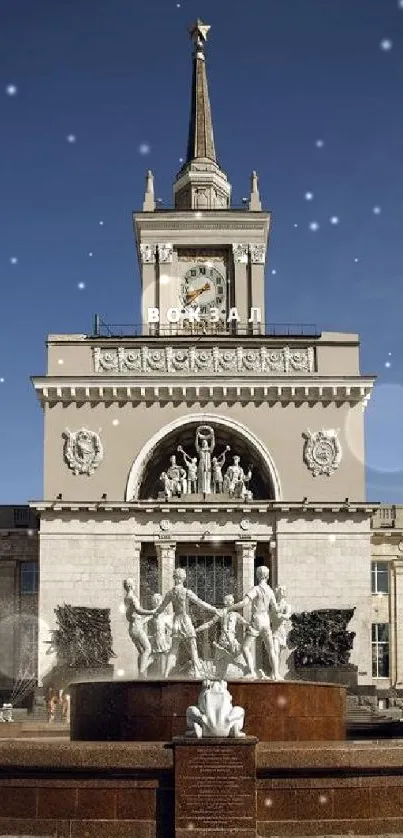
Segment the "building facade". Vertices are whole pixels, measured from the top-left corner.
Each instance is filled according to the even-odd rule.
[[[38,620],[39,555],[38,536],[38,520],[35,512],[27,506],[8,506],[0,506],[0,696],[4,702],[12,691],[17,698],[23,699],[31,693],[37,678]]]
[[[171,585],[173,569],[179,564],[187,569],[189,584],[205,599],[219,606],[228,591],[240,597],[253,585],[256,564],[269,564],[273,584],[282,583],[295,612],[323,608],[356,608],[351,626],[356,635],[352,657],[361,684],[373,683],[372,655],[382,653],[382,613],[373,638],[374,598],[371,592],[371,520],[374,506],[365,500],[364,411],[375,379],[360,372],[358,334],[320,333],[314,328],[279,330],[265,325],[265,275],[271,215],[262,208],[257,175],[252,173],[249,200],[240,208],[231,207],[231,185],[216,156],[206,73],[205,44],[208,28],[199,20],[192,29],[193,55],[192,100],[187,157],[174,182],[173,209],[161,208],[155,200],[153,174],[148,172],[142,210],[133,217],[141,280],[141,330],[128,334],[106,328],[98,321],[94,334],[49,335],[47,373],[32,380],[44,412],[44,499],[31,504],[40,516],[40,570],[39,679],[53,666],[48,643],[54,624],[54,610],[60,603],[110,608],[117,678],[136,675],[136,661],[122,608],[122,580],[131,577],[145,606],[155,591],[166,592]],[[202,439],[209,452],[208,478],[203,473]],[[403,660],[396,661],[396,676],[402,677]]]

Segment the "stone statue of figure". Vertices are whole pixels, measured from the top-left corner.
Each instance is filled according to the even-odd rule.
[[[145,676],[148,668],[152,661],[152,649],[145,627],[147,622],[144,618],[153,614],[153,611],[147,610],[141,608],[139,599],[135,591],[135,585],[133,579],[125,579],[123,585],[125,592],[124,603],[126,614],[126,618],[129,624],[129,635],[136,648],[138,655],[138,668],[140,676]]]
[[[155,616],[155,613],[149,621],[148,627],[153,657],[158,663],[159,676],[166,678],[169,652],[172,644],[172,625],[173,619],[172,614],[165,611]],[[156,609],[162,602],[163,598],[160,593],[155,593],[152,597],[152,601],[153,609]]]
[[[201,674],[201,663],[198,653],[195,629],[188,609],[192,603],[215,615],[219,614],[218,609],[202,600],[188,588],[184,584],[186,580],[186,571],[182,568],[176,568],[173,574],[174,584],[171,590],[167,592],[162,601],[152,612],[154,620],[171,605],[173,610],[172,639],[172,645],[168,655],[168,659],[164,676],[168,678],[170,673],[176,664],[180,646],[184,643],[189,649],[195,676]]]
[[[223,453],[218,457],[212,457],[212,487],[214,493],[222,493],[223,489],[223,476],[222,469],[225,463],[226,453],[230,450],[230,446],[227,445]]]
[[[172,496],[180,496],[184,493],[186,493],[187,487],[185,470],[177,464],[175,455],[170,456],[170,464],[166,472],[162,472],[160,479],[164,486],[165,496],[168,498]]]
[[[172,497],[172,491],[171,482],[166,472],[162,472],[160,476],[160,481],[163,487],[165,499],[168,500]]]
[[[187,493],[190,494],[197,493],[198,471],[198,465],[196,457],[189,457],[183,449],[182,446],[178,446],[177,450],[181,453],[187,466]]]
[[[290,622],[292,611],[291,605],[286,601],[286,590],[284,586],[277,586],[274,591],[277,604],[277,614],[273,614],[273,625],[272,623],[274,649],[279,665],[279,672],[281,673],[281,660],[283,650],[287,648],[287,642],[288,636],[291,626]]]
[[[276,681],[281,680],[279,672],[279,662],[273,638],[271,622],[271,613],[278,614],[278,604],[273,590],[268,583],[270,572],[267,566],[259,566],[256,571],[257,583],[246,595],[241,601],[230,607],[230,610],[238,610],[248,605],[251,605],[251,619],[247,629],[243,645],[243,654],[248,666],[249,674],[253,679],[257,677],[252,648],[254,640],[260,640],[267,651],[271,667],[271,678]]]
[[[198,493],[211,494],[211,470],[212,464],[211,459],[215,446],[215,437],[213,428],[206,425],[201,425],[196,430],[195,447],[199,457],[198,468]]]
[[[229,594],[224,597],[224,607],[216,616],[196,629],[197,633],[207,630],[215,624],[219,623],[219,633],[217,641],[213,641],[216,672],[216,676],[220,678],[225,678],[228,667],[231,662],[235,662],[238,657],[243,653],[243,647],[237,638],[238,625],[247,628],[249,624],[242,615],[234,611],[229,610],[234,604],[234,598],[232,594]],[[248,665],[246,658],[245,663]]]
[[[226,471],[224,483],[224,491],[231,495],[231,496],[243,499],[251,499],[251,494],[247,488],[246,484],[250,481],[252,474],[251,469],[246,474],[240,464],[240,457],[237,455],[233,455],[233,464],[229,466]]]

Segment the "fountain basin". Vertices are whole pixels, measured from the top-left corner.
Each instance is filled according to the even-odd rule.
[[[71,740],[79,741],[169,741],[175,736],[185,735],[186,729],[186,708],[197,703],[202,682],[195,680],[118,680],[99,682],[77,682],[70,685],[71,705]],[[245,708],[245,734],[258,737],[260,741],[338,741],[346,739],[345,714],[345,688],[340,685],[299,681],[235,680],[227,682],[234,704]]]

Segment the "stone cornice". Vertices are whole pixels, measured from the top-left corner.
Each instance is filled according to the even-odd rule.
[[[168,502],[162,502],[158,500],[134,501],[130,502],[121,501],[83,501],[33,500],[29,502],[29,506],[39,512],[89,512],[100,513],[107,512],[124,513],[139,512],[149,514],[156,513],[169,513],[176,512],[181,514],[208,513],[215,514],[221,512],[265,515],[274,513],[302,515],[330,513],[335,515],[372,514],[378,509],[379,504],[363,502],[310,502],[252,501],[246,504],[242,501],[235,502],[223,501],[207,501],[202,503],[180,502],[174,498]]]
[[[361,403],[365,407],[371,395],[374,379],[368,377],[334,378],[301,376],[251,379],[251,374],[228,379],[224,376],[206,377],[195,381],[193,377],[169,376],[165,375],[141,379],[130,376],[120,377],[116,376],[70,377],[46,376],[32,378],[34,387],[41,404],[72,403],[154,403],[206,403],[223,404],[241,403],[300,404]]]

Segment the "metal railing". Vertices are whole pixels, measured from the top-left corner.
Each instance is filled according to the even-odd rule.
[[[165,338],[170,337],[226,337],[230,338],[243,336],[252,337],[305,337],[316,338],[320,335],[315,324],[270,324],[233,322],[229,324],[219,323],[175,323],[164,325],[150,323],[144,326],[136,324],[106,324],[99,315],[95,315],[94,328],[91,337],[102,338],[157,337]]]

